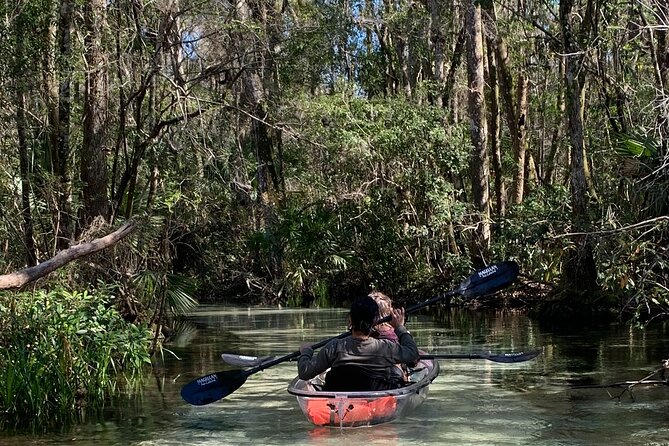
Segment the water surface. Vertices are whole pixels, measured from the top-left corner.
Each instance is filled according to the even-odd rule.
[[[345,430],[314,427],[306,421],[293,396],[286,392],[287,383],[296,375],[296,363],[283,363],[250,377],[240,389],[218,402],[198,407],[190,406],[179,397],[180,386],[197,377],[229,368],[219,357],[222,352],[256,355],[291,353],[301,345],[337,335],[345,329],[346,310],[298,310],[288,309],[201,307],[188,319],[188,324],[166,351],[164,359],[146,380],[144,392],[128,401],[112,403],[98,416],[81,425],[46,434],[0,432],[0,444],[9,446],[78,444],[83,445],[310,445],[379,444],[386,445],[669,445],[669,386],[635,388],[631,393],[616,389],[569,389],[573,384],[598,384],[641,379],[660,367],[660,361],[669,357],[667,325],[658,324],[643,332],[626,327],[574,328],[554,333],[521,315],[476,313],[464,310],[447,310],[439,314],[411,316],[407,325],[422,349],[431,353],[508,352],[543,347],[545,352],[535,360],[514,364],[501,364],[483,360],[442,360],[440,376],[432,383],[427,401],[406,418],[381,426]]]

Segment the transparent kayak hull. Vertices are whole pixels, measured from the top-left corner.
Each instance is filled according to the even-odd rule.
[[[296,396],[299,405],[304,414],[310,422],[317,426],[342,427],[354,427],[369,426],[389,422],[401,417],[423,403],[428,394],[429,384],[439,375],[439,365],[437,360],[421,360],[411,373],[411,383],[403,388],[381,391],[351,392],[328,392],[320,390],[324,382],[325,373],[307,381],[296,378],[288,385],[288,392]]]

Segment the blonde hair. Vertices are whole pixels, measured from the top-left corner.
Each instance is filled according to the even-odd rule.
[[[391,315],[392,309],[392,301],[390,297],[381,292],[377,291],[372,291],[368,296],[375,300],[378,306],[377,318],[380,319],[385,317]]]

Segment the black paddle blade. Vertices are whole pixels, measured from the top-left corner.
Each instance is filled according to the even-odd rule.
[[[437,360],[459,360],[463,359],[470,360],[475,360],[479,359],[502,363],[515,363],[527,361],[534,359],[542,353],[544,349],[539,349],[526,352],[502,353],[495,354],[495,353],[480,352],[447,354],[421,354],[420,359]]]
[[[532,350],[534,351],[524,352],[509,353],[495,354],[489,354],[485,359],[495,362],[504,363],[514,363],[528,361],[533,359],[540,355],[543,351],[543,349]]]
[[[512,284],[518,276],[519,272],[519,265],[514,261],[504,261],[490,266],[487,268],[478,271],[473,275],[464,283],[460,287],[461,295],[467,297],[474,297],[493,293],[502,289]]]
[[[181,395],[184,400],[190,404],[199,406],[208,404],[219,400],[234,392],[243,385],[249,375],[240,370],[230,370],[228,371],[218,372],[198,378],[183,386],[181,390]]]

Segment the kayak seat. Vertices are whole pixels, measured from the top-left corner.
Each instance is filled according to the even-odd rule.
[[[323,391],[374,391],[395,389],[402,387],[407,384],[398,374],[390,373],[386,376],[378,376],[357,365],[341,365],[330,369],[326,376]]]

